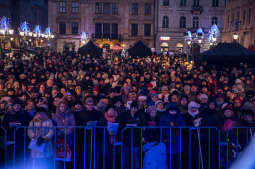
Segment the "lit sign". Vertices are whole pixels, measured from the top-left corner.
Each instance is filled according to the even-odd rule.
[[[161,35],[160,40],[170,40],[170,37],[166,36],[162,36]]]

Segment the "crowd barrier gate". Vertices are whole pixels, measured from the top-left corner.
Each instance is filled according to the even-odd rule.
[[[161,166],[166,166],[161,169],[218,169],[229,168],[234,160],[238,157],[253,135],[254,128],[233,128],[227,132],[223,132],[215,127],[201,127],[197,128],[193,127],[126,127],[118,131],[110,130],[109,127],[83,127],[74,126],[70,127],[54,127],[50,128],[40,127],[19,127],[15,129],[13,133],[7,133],[4,128],[0,128],[0,132],[4,142],[4,164],[0,169],[12,169],[16,168],[25,169],[33,169],[34,164],[39,164],[38,159],[32,156],[31,151],[31,140],[29,136],[29,132],[52,132],[52,137],[49,145],[52,147],[52,158],[47,159],[48,167],[55,169],[61,168],[66,169],[110,169],[149,169],[149,167],[155,165],[159,162]],[[42,165],[41,168],[36,167],[36,169],[44,169]]]

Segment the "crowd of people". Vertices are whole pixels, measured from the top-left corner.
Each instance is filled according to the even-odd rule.
[[[17,126],[46,127],[42,130],[29,128],[27,133],[30,140],[36,140],[36,144],[46,143],[43,151],[31,148],[31,157],[36,158],[49,158],[53,155],[52,146],[52,139],[55,135],[68,138],[74,134],[74,129],[60,129],[55,133],[50,128],[54,126],[85,126],[90,125],[105,126],[109,123],[118,123],[120,129],[126,126],[167,126],[171,127],[186,126],[205,126],[216,127],[224,133],[234,127],[241,126],[250,127],[254,126],[255,100],[255,74],[245,63],[235,66],[228,65],[219,67],[207,65],[206,63],[194,64],[187,66],[180,55],[156,55],[146,58],[126,58],[116,57],[114,61],[81,55],[75,52],[69,53],[39,52],[32,55],[26,53],[0,58],[0,125],[7,130],[7,139],[9,144],[13,141],[14,131]],[[66,140],[71,145],[73,141]],[[24,141],[19,140],[22,146]],[[29,146],[33,147],[32,142]]]

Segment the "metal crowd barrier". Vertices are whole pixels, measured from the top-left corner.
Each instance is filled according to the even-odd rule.
[[[15,129],[14,136],[15,143],[13,147],[11,166],[14,168],[29,169],[36,165],[35,169],[42,169],[46,168],[57,169],[70,169],[68,168],[77,169],[84,168],[89,169],[93,169],[97,168],[104,169],[108,169],[110,165],[112,169],[115,168],[115,158],[110,158],[109,154],[115,157],[115,135],[111,135],[107,127],[80,127],[75,126],[71,127],[55,127],[51,128],[39,127],[20,127]],[[32,130],[41,130],[47,129],[52,130],[53,134],[51,141],[53,153],[53,156],[45,162],[45,160],[43,163],[47,163],[47,166],[42,166],[38,168],[38,163],[42,164],[42,160],[40,159],[33,158],[31,152],[30,148],[31,144],[31,140],[28,136],[28,132]],[[61,136],[61,132],[68,133]]]
[[[227,143],[228,143],[226,151],[227,160],[226,163],[227,168],[228,168],[232,165],[233,161],[237,159],[242,152],[243,152],[245,147],[249,144],[251,140],[254,135],[255,127],[237,127],[230,129],[226,134]]]
[[[221,135],[220,131],[216,128],[208,128],[204,127],[200,128],[178,127],[128,127],[123,129],[121,133],[121,142],[123,143],[121,149],[121,154],[122,158],[121,165],[121,169],[149,169],[155,167],[161,166],[162,169],[168,169],[166,168],[175,169],[221,169],[220,155],[220,145]]]
[[[76,127],[54,127],[50,128],[40,127],[19,127],[14,130],[13,137],[7,138],[7,133],[5,129],[0,128],[0,132],[6,143],[14,143],[12,144],[4,144],[5,169],[43,169],[45,168],[58,169],[146,169],[155,168],[160,165],[162,169],[216,169],[229,168],[234,160],[235,160],[249,142],[250,139],[253,134],[254,128],[233,128],[227,132],[223,132],[216,128],[212,127],[202,127],[198,128],[190,127],[128,127],[118,130],[120,131],[111,130],[107,127]],[[40,143],[31,140],[32,133],[39,134],[37,132],[51,135],[50,141]],[[50,148],[48,153],[52,155],[48,158],[44,158],[43,154],[37,153],[46,150],[47,145]],[[45,147],[39,147],[44,144]],[[0,169],[4,168],[0,165]]]

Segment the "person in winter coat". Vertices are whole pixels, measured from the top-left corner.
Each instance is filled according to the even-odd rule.
[[[188,130],[190,131],[185,130],[186,133],[183,134],[184,138],[184,146],[185,146],[189,145],[188,140],[190,140],[192,147],[191,145],[191,149],[190,153],[194,155],[188,158],[191,158],[191,167],[192,169],[196,169],[199,168],[199,163],[200,165],[199,158],[199,151],[201,147],[200,148],[199,141],[203,140],[202,139],[200,136],[201,136],[201,132],[197,129],[193,130]],[[187,113],[183,115],[184,120],[187,126],[194,127],[199,127],[204,125],[204,118],[203,114],[199,111],[200,105],[197,103],[193,101],[191,101],[188,105],[188,113]],[[184,147],[185,150],[184,154],[189,153],[187,150],[188,150],[188,147]]]
[[[252,90],[248,90],[246,93],[242,108],[240,109],[245,110],[252,110],[255,114],[255,106],[254,102],[255,98],[255,92]]]
[[[13,148],[14,140],[15,142],[15,147],[16,145],[15,152],[15,157],[18,158],[23,155],[24,149],[24,129],[22,128],[17,129],[16,132],[15,131],[15,130],[17,127],[26,126],[28,125],[30,118],[25,112],[21,110],[21,106],[17,103],[19,102],[15,102],[14,105],[8,104],[10,105],[6,105],[6,112],[3,121],[2,126],[6,129],[7,133],[7,146],[9,146],[7,150],[8,150],[8,156],[12,157],[13,151],[12,146]],[[14,131],[15,133],[15,140],[14,139]]]
[[[207,109],[204,110],[204,119],[205,125],[211,127],[215,127],[220,128],[222,125],[223,121],[222,117],[218,111],[216,111],[216,104],[214,100],[210,100],[208,104],[209,104]]]
[[[42,111],[38,111],[40,112],[37,112],[33,119],[29,124],[28,133],[28,135],[31,140],[30,145],[32,147],[28,147],[31,149],[31,156],[33,160],[33,166],[31,167],[35,168],[39,165],[41,169],[47,169],[51,165],[50,161],[53,155],[52,138],[54,134],[53,128],[53,124],[52,120],[48,118],[47,113]]]
[[[226,132],[232,128],[238,126],[238,120],[237,122],[236,117],[233,111],[233,109],[232,105],[228,104],[230,103],[226,103],[222,105],[222,111],[224,115],[224,122],[222,127],[222,131]]]
[[[188,113],[184,114],[183,117],[185,122],[187,126],[193,126],[197,127],[201,126],[203,119],[203,117],[199,110],[200,106],[199,104],[193,101],[191,101],[188,105]]]
[[[183,151],[183,146],[181,135],[182,130],[178,128],[174,128],[168,129],[170,128],[166,128],[162,131],[163,133],[163,139],[166,145],[167,149],[168,156],[171,156],[171,161],[172,159],[171,166],[173,168],[179,168],[179,164],[180,158],[179,160],[180,155]],[[165,114],[161,116],[160,120],[159,125],[163,127],[176,127],[181,126],[179,127],[185,126],[185,122],[180,114],[180,111],[176,104],[171,104],[168,109],[167,109]]]
[[[73,134],[74,130],[73,126],[77,125],[76,124],[74,116],[70,110],[66,101],[62,100],[61,100],[58,105],[55,114],[52,114],[52,119],[55,124],[57,127],[60,126],[64,128],[57,128],[57,133],[56,131],[57,137],[56,135],[57,139],[55,140],[59,141],[59,145],[56,142],[57,146],[64,145],[61,143],[65,142],[70,147],[70,151],[73,151]],[[62,162],[58,162],[60,163],[57,163],[58,168],[63,168],[64,163]],[[72,164],[73,163],[68,162],[67,164],[67,168],[71,168]],[[63,160],[62,158],[61,160]]]
[[[105,110],[104,116],[100,121],[99,125],[107,127],[107,130],[103,129],[98,130],[98,136],[97,136],[99,141],[96,142],[99,148],[96,147],[97,154],[101,154],[100,156],[102,156],[102,152],[103,154],[102,150],[105,149],[105,158],[106,156],[105,164],[106,168],[113,168],[113,155],[114,143],[118,140],[120,140],[120,132],[123,127],[120,122],[119,116],[118,113],[113,105],[112,106],[108,106]],[[117,153],[116,155],[115,153],[115,158],[117,158],[121,155]],[[99,164],[101,159],[99,157],[98,160],[98,166]],[[102,140],[105,140],[104,144],[102,144]]]
[[[133,165],[133,168],[136,169],[140,168],[140,164],[141,165],[139,162],[141,141],[142,138],[140,138],[141,134],[141,129],[137,128],[133,128],[133,127],[140,126],[144,126],[146,123],[144,112],[138,110],[138,103],[135,101],[133,101],[130,106],[130,111],[121,117],[121,122],[127,126],[131,127],[127,129],[126,129],[124,133],[123,134],[125,139],[124,140],[124,153],[125,151],[124,158],[124,165],[125,169],[131,167],[128,165]],[[133,164],[130,164],[131,159],[128,158],[131,157],[130,153],[134,153],[133,160]],[[130,147],[133,145],[133,148]],[[133,152],[130,151],[133,150]]]
[[[76,111],[75,118],[78,126],[86,126],[88,122],[95,121],[99,121],[102,117],[102,116],[101,112],[100,112],[95,109],[95,105],[94,101],[92,97],[87,97],[84,102],[84,105],[85,109],[81,111],[77,112]]]

